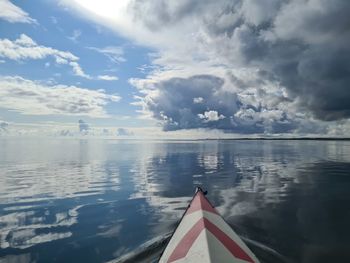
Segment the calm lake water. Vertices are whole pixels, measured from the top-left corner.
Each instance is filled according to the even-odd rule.
[[[200,186],[208,190],[208,197],[227,221],[248,243],[257,256],[265,262],[282,262],[282,256],[291,262],[313,263],[330,262],[350,262],[350,141],[246,141],[148,142],[105,140],[51,139],[0,139],[0,262],[108,262],[123,257],[130,262],[151,262],[163,248],[166,238],[176,225],[193,194],[196,186]]]

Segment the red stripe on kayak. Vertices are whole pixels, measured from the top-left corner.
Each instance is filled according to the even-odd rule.
[[[167,262],[172,262],[182,258],[185,257],[195,241],[198,237],[201,232],[205,227],[204,222],[204,218],[201,218],[185,235],[178,244],[170,256]]]
[[[217,214],[219,213],[216,210],[209,202],[205,197],[201,191],[199,191],[194,198],[191,203],[189,208],[186,213],[187,214],[189,214],[195,212],[199,210],[203,210]]]
[[[205,225],[208,230],[228,249],[231,253],[231,254],[237,258],[241,259],[248,262],[254,263],[253,259],[233,240],[220,229],[215,225],[208,220],[204,218]]]
[[[206,229],[212,233],[231,253],[235,258],[238,258],[247,262],[254,263],[253,259],[233,240],[222,231],[215,225],[205,218],[201,218],[180,241],[170,256],[167,262],[170,263],[185,257],[195,241],[201,233],[203,229]]]

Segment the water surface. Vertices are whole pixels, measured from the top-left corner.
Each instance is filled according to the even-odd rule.
[[[350,262],[350,204],[350,141],[243,141],[149,142],[106,140],[62,139],[0,139],[0,262],[107,262],[132,254],[151,244],[159,244],[155,252],[162,250],[165,238],[173,230],[192,196],[197,185],[209,191],[208,197],[231,226],[247,241],[257,256],[269,260],[265,254],[274,251],[284,256],[292,262],[310,263],[335,262]],[[150,261],[143,252],[144,261]]]

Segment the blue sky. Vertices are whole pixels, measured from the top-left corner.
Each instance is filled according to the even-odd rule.
[[[49,88],[55,85],[63,85],[80,87],[91,90],[104,89],[105,93],[119,96],[121,98],[118,102],[111,101],[104,106],[104,110],[110,117],[102,118],[95,118],[94,114],[81,115],[63,114],[28,114],[22,110],[1,107],[0,112],[1,119],[8,122],[33,123],[49,121],[62,122],[78,122],[82,117],[92,124],[107,126],[139,126],[150,125],[145,121],[140,120],[136,122],[131,120],[137,118],[136,106],[130,105],[134,100],[133,96],[137,94],[137,90],[129,84],[129,79],[143,77],[148,73],[145,65],[150,65],[149,53],[153,50],[137,45],[108,28],[92,23],[80,16],[75,16],[58,2],[40,1],[31,2],[27,1],[13,1],[12,3],[26,12],[33,21],[29,23],[11,22],[5,19],[0,20],[1,38],[15,41],[24,35],[33,40],[37,46],[47,47],[61,51],[70,53],[79,58],[78,63],[86,76],[77,75],[70,65],[55,63],[55,57],[51,55],[39,59],[27,58],[12,59],[5,56],[1,58],[0,68],[2,76],[18,76],[24,79],[42,83]],[[99,79],[99,76],[103,76],[108,79]],[[139,70],[142,66],[145,70]]]
[[[264,4],[255,0],[244,1],[236,0],[228,3],[224,0],[216,1],[183,0],[171,3],[163,0],[136,0],[114,1],[102,0],[18,1],[0,0],[0,134],[45,134],[50,135],[79,134],[78,120],[83,120],[88,126],[89,135],[115,135],[119,129],[124,129],[126,134],[134,134],[138,136],[192,138],[204,137],[261,136],[294,136],[307,135],[346,136],[349,125],[349,56],[349,34],[341,30],[347,25],[349,5],[340,1],[331,6],[322,0],[291,2],[282,0],[269,0]]]

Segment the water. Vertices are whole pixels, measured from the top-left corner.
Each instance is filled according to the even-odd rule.
[[[231,226],[244,238],[255,253],[266,262],[282,262],[273,258],[278,254],[296,263],[350,262],[350,141],[232,141],[178,142],[140,142],[109,140],[37,139],[0,139],[0,262],[112,262],[123,257],[129,262],[152,261],[163,247],[167,236],[173,230],[194,192],[195,186],[201,186],[209,191],[208,197]]]

